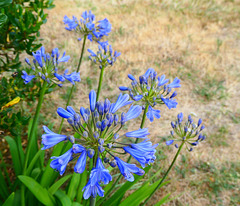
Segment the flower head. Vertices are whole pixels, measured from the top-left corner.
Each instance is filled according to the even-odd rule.
[[[115,103],[111,103],[108,99],[96,102],[96,93],[93,89],[89,94],[89,99],[90,107],[88,108],[81,107],[79,112],[75,111],[70,105],[66,109],[60,108],[56,109],[59,116],[66,119],[73,130],[75,137],[71,135],[67,136],[54,133],[47,128],[45,128],[45,133],[42,137],[44,144],[44,150],[62,141],[70,141],[72,144],[72,148],[66,153],[59,157],[55,157],[50,166],[60,172],[61,176],[63,174],[69,161],[76,160],[74,172],[81,173],[85,170],[88,159],[94,158],[96,162],[91,172],[88,183],[84,188],[84,198],[95,197],[96,195],[103,196],[103,191],[100,184],[108,184],[112,179],[108,169],[104,166],[103,161],[111,167],[118,167],[122,175],[129,181],[134,181],[133,173],[142,176],[145,172],[134,164],[127,163],[118,157],[120,155],[125,155],[128,153],[138,160],[143,167],[147,164],[153,163],[155,159],[155,148],[157,145],[152,146],[152,142],[148,141],[136,144],[126,143],[127,138],[142,138],[146,139],[149,134],[148,129],[146,128],[136,130],[122,133],[121,129],[124,127],[125,123],[138,117],[142,111],[142,107],[138,105],[131,105],[129,109],[125,112],[118,114],[120,109],[132,103],[129,99],[129,94],[120,94]],[[121,142],[124,136],[124,143]],[[44,139],[48,138],[48,142]]]
[[[193,123],[193,120],[190,114],[188,117],[188,119],[185,123],[185,124],[182,123],[183,119],[183,113],[179,113],[177,116],[177,121],[173,122],[171,122],[171,125],[173,129],[174,130],[170,132],[173,139],[166,141],[166,145],[171,145],[175,142],[179,141],[186,145],[189,151],[193,151],[193,147],[198,146],[199,143],[206,139],[206,136],[202,134],[202,130],[206,127],[203,125],[202,124],[202,119],[199,119],[197,125]],[[175,144],[175,147],[178,148],[178,144]]]
[[[89,49],[88,50],[89,54],[90,53],[89,59],[93,62],[100,65],[99,66],[100,69],[105,68],[110,65],[111,67],[116,62],[117,58],[118,57],[122,54],[121,53],[116,51],[114,52],[113,53],[112,46],[108,44],[108,41],[104,42],[97,42],[99,43],[98,50],[96,53]]]
[[[98,41],[104,36],[108,36],[108,35],[111,31],[111,26],[110,22],[106,18],[102,20],[96,22],[95,20],[95,16],[90,10],[89,12],[85,11],[84,11],[81,16],[80,20],[77,19],[77,17],[73,16],[71,20],[69,17],[65,16],[64,17],[63,21],[66,26],[65,29],[71,31],[73,30],[82,36],[87,36],[87,38],[91,41],[96,40],[94,41]],[[78,39],[81,40],[81,38]]]
[[[35,74],[33,75],[28,75],[26,71],[22,71],[23,74],[22,77],[25,81],[23,82],[26,84],[30,82],[33,78],[38,77],[45,81],[46,81],[50,84],[56,84],[62,88],[62,84],[66,79],[73,84],[75,84],[75,82],[80,82],[80,73],[74,72],[70,74],[67,74],[68,70],[67,68],[64,73],[65,74],[59,74],[58,71],[58,65],[63,62],[67,62],[70,58],[70,56],[66,56],[66,55],[65,51],[61,57],[58,48],[53,49],[51,55],[47,53],[45,53],[45,49],[43,46],[37,51],[32,53],[34,58],[32,65],[27,57],[25,61],[32,68],[31,73]]]
[[[131,85],[128,87],[124,86],[120,86],[119,89],[122,91],[128,91],[130,96],[132,100],[133,100],[139,103],[137,104],[142,104],[144,109],[146,104],[149,104],[147,115],[148,119],[152,122],[155,116],[156,119],[160,118],[160,110],[156,110],[152,108],[156,106],[156,105],[161,104],[165,104],[169,109],[176,108],[177,104],[178,104],[174,98],[175,97],[177,96],[177,92],[175,91],[172,92],[172,89],[181,87],[179,78],[176,78],[172,82],[168,84],[169,80],[165,78],[165,75],[159,76],[157,78],[157,74],[156,72],[153,68],[149,68],[143,75],[139,77],[138,81],[133,75],[129,74],[128,77],[131,81]]]

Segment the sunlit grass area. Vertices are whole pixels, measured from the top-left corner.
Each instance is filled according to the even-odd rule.
[[[172,200],[166,205],[192,205],[196,206],[207,205],[239,205],[240,166],[239,161],[240,153],[239,149],[240,143],[239,135],[240,131],[240,108],[239,104],[240,94],[240,1],[228,0],[215,1],[211,0],[193,0],[133,1],[121,0],[111,1],[101,0],[97,1],[61,0],[55,0],[56,7],[49,12],[48,21],[41,29],[41,35],[43,43],[49,53],[52,48],[57,47],[71,56],[68,66],[71,71],[77,67],[82,43],[77,41],[78,36],[65,30],[62,20],[64,15],[79,17],[84,10],[92,10],[99,19],[106,17],[110,20],[113,29],[108,39],[114,49],[122,53],[116,64],[105,73],[103,85],[102,96],[115,99],[118,87],[130,83],[126,75],[130,73],[137,76],[144,73],[146,69],[152,67],[160,74],[164,74],[173,81],[175,76],[181,79],[182,86],[178,93],[177,99],[179,103],[177,109],[168,110],[166,106],[161,107],[161,119],[152,123],[146,122],[151,133],[150,138],[156,143],[160,143],[159,149],[153,172],[162,167],[162,172],[156,177],[160,178],[170,163],[177,149],[167,147],[164,142],[169,135],[170,128],[170,121],[175,118],[178,113],[191,114],[197,118],[202,117],[206,125],[207,131],[207,141],[198,147],[192,152],[183,151],[175,167],[171,172],[169,178],[171,182],[155,194],[149,205],[153,205],[161,197],[171,192]],[[88,53],[86,52],[84,58],[84,62],[81,67],[81,83],[77,86],[74,97],[71,103],[76,109],[87,104],[85,98],[91,89],[96,89],[100,70],[88,60]],[[49,116],[44,121],[58,115],[52,112],[59,106],[63,106],[70,90],[59,90],[59,92],[51,94],[47,98],[55,101],[45,101],[46,112],[42,116]],[[60,121],[56,119],[52,124],[58,128]],[[86,48],[95,47],[88,42]],[[135,122],[136,129],[140,122]]]

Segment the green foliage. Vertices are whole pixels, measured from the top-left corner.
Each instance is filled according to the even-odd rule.
[[[0,7],[4,7],[0,11],[0,60],[0,71],[5,71],[18,68],[20,65],[19,55],[23,52],[26,52],[31,55],[32,52],[37,50],[41,45],[37,40],[40,34],[39,31],[42,24],[46,23],[47,19],[46,20],[47,14],[43,13],[45,8],[54,8],[53,0],[42,0],[44,1],[36,0],[32,1],[28,0],[17,0],[13,1],[10,0],[1,1]]]

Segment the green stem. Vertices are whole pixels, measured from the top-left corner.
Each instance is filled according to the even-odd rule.
[[[26,171],[28,164],[29,157],[31,148],[33,148],[33,146],[31,146],[35,143],[37,146],[37,135],[33,135],[37,127],[37,124],[41,108],[43,102],[44,96],[47,87],[47,83],[45,80],[44,82],[41,89],[39,98],[36,110],[32,124],[31,131],[30,129],[30,134],[28,140],[29,142],[26,149],[26,156],[24,164],[23,173],[25,175],[26,175]],[[24,206],[25,206],[25,187],[22,183],[21,188],[21,205]]]
[[[37,137],[34,133],[37,127],[38,120],[41,108],[43,102],[44,96],[47,87],[47,83],[45,80],[40,91],[40,96],[38,102],[36,110],[32,124],[31,131],[30,129],[30,134],[28,140],[29,142],[26,151],[26,157],[24,167],[24,171],[26,170],[30,153],[31,149],[33,146],[33,144],[36,144],[37,146]]]
[[[77,72],[81,71],[80,70],[80,68],[82,61],[83,55],[85,47],[86,39],[87,36],[85,34],[83,41],[81,53],[79,60],[78,66],[77,68]],[[69,105],[72,95],[75,85],[72,85],[72,87],[69,95],[68,98],[66,105],[66,107]],[[62,129],[64,119],[63,117],[60,125],[59,130],[58,132],[60,133]]]
[[[166,178],[168,174],[172,168],[177,158],[180,153],[181,150],[183,146],[185,141],[182,141],[182,142],[172,162],[170,166],[164,176],[161,181],[154,190],[148,197],[145,201],[141,206],[144,206],[154,194],[161,186],[164,181]]]
[[[120,180],[122,176],[121,173],[113,184],[112,186],[104,196],[104,198],[102,198],[100,204],[102,204],[104,200],[105,200],[115,187],[118,183]],[[146,103],[144,112],[141,123],[140,128],[142,129],[144,126],[146,118],[147,111],[148,111],[149,104],[147,103]],[[130,156],[127,161],[127,163],[129,163],[131,159],[132,156]],[[135,144],[138,143],[139,139],[140,138],[136,138],[135,143]]]
[[[96,101],[98,101],[101,90],[103,77],[104,69],[106,68],[102,67],[101,72],[99,77],[99,81],[97,95]]]
[[[90,206],[95,206],[96,202],[96,198],[95,198],[91,196],[90,199]]]

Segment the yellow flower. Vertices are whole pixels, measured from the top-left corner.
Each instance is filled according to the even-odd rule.
[[[7,105],[2,106],[1,111],[6,108],[10,107],[16,104],[20,101],[20,97],[17,97],[15,98],[11,101],[6,104]]]

